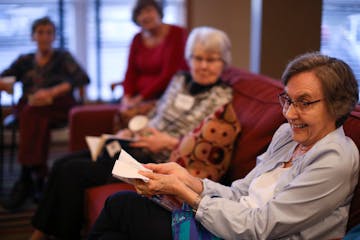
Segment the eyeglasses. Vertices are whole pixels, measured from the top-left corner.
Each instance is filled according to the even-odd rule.
[[[285,92],[280,94],[279,95],[279,101],[284,110],[286,111],[289,109],[290,105],[293,105],[294,108],[299,111],[303,112],[308,110],[310,106],[321,101],[323,99],[314,100],[316,101],[292,100]]]
[[[191,54],[191,59],[197,64],[199,64],[203,62],[204,60],[208,65],[213,64],[219,61],[223,61],[222,58],[218,57],[219,58],[205,58],[200,56],[192,55]]]

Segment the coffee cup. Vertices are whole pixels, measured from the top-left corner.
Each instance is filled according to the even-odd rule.
[[[1,77],[1,81],[4,85],[4,89],[3,90],[10,94],[14,93],[13,92],[13,87],[16,80],[16,77],[14,76],[3,76],[5,77]]]
[[[133,117],[132,117],[129,122],[128,125],[129,130],[130,130],[135,133],[138,133],[145,129],[148,125],[149,120],[147,116],[143,115],[137,115]]]

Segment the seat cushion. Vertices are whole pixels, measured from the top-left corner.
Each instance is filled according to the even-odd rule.
[[[87,233],[95,222],[103,207],[106,199],[112,194],[117,192],[126,190],[135,191],[134,186],[129,184],[120,182],[121,183],[113,183],[90,188],[86,189],[85,194],[85,218],[86,222],[85,224]]]

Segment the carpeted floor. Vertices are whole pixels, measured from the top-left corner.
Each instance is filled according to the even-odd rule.
[[[3,209],[0,204],[0,240],[25,240],[29,239],[32,229],[30,222],[30,220],[35,210],[37,205],[30,199],[28,199],[25,205],[20,209],[14,212],[10,212]],[[9,151],[5,147],[4,162],[4,178],[3,185],[0,192],[0,198],[6,197],[10,190],[13,184],[17,178],[19,173],[19,167],[15,162],[12,166],[9,159]],[[67,153],[67,139],[59,135],[57,138],[55,135],[55,140],[52,141],[52,144],[50,149],[49,164],[51,166],[54,160]],[[59,133],[63,135],[67,133]]]

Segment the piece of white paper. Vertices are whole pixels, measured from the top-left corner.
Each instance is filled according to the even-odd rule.
[[[138,173],[139,170],[147,171],[152,172],[150,169],[145,168],[142,164],[137,161],[130,155],[125,151],[122,149],[120,154],[118,160],[116,160],[112,171],[113,176],[117,177],[121,179],[125,178],[126,179],[141,179],[146,182],[150,179]]]
[[[120,141],[129,142],[133,142],[134,140],[135,139],[120,138],[115,135],[107,134],[103,134],[100,136],[86,136],[85,139],[91,154],[92,161],[96,161],[99,155],[103,149],[105,144],[107,140],[112,139],[117,139]],[[109,156],[113,157],[116,153],[120,152],[121,148],[121,147],[120,143],[116,143],[114,140],[114,142],[109,144],[111,146],[106,146],[106,149],[109,154]]]
[[[86,136],[85,139],[88,145],[90,151],[91,157],[93,161],[96,161],[96,159],[99,153],[98,152],[98,147],[100,143],[101,140],[100,137],[92,136]]]
[[[116,161],[113,168],[112,172],[113,176],[131,184],[131,179],[141,179],[146,182],[150,180],[148,178],[138,173],[139,170],[147,171],[152,172],[152,170],[146,168],[125,151],[122,149],[119,157]],[[148,198],[166,209],[170,211],[181,208],[182,201],[179,200],[175,197],[170,195],[155,195]]]
[[[113,141],[111,142],[106,145],[106,149],[110,157],[113,158],[117,153],[121,152],[121,146],[119,142],[117,141]]]

